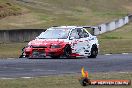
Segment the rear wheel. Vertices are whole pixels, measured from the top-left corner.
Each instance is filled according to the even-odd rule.
[[[98,49],[96,45],[93,45],[91,49],[91,55],[87,57],[90,58],[96,58],[98,53]]]

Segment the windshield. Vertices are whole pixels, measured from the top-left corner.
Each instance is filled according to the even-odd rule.
[[[37,37],[40,39],[67,39],[68,37],[68,36],[70,29],[64,28],[55,28],[57,29],[51,28],[53,29],[49,29],[44,32],[43,32]]]

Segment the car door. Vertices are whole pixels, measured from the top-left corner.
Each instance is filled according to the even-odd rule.
[[[91,48],[90,45],[91,45],[89,40],[90,36],[90,34],[85,30],[87,29],[82,28],[84,29],[79,30],[79,34],[80,38],[79,43],[81,42],[81,46],[80,44],[81,48],[81,52],[79,52],[85,56],[88,56],[89,55],[91,50],[89,49]]]
[[[80,55],[85,55],[88,53],[86,52],[89,47],[88,42],[89,44],[89,39],[88,38],[89,36],[87,32],[82,28],[75,28],[77,29],[73,29],[70,36],[70,39],[72,43],[73,44],[71,44],[73,51],[71,52],[76,53]]]

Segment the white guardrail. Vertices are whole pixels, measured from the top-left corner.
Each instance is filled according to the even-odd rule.
[[[130,17],[126,16],[121,19],[116,20],[111,22],[102,24],[97,26],[98,27],[95,27],[94,31],[94,35],[98,35],[109,31],[112,31],[125,25],[128,23],[129,23],[129,18]]]

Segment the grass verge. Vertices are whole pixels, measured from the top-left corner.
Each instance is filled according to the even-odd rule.
[[[0,0],[0,19],[8,16],[14,16],[22,14],[21,13],[21,9],[22,11],[21,7],[20,7],[17,5],[12,3],[7,0]]]
[[[7,80],[0,79],[0,82],[1,88],[83,88],[80,84],[78,80],[80,76],[81,75],[75,74],[77,75],[68,75],[54,76],[42,77],[27,79],[5,79]],[[132,80],[132,73],[121,73],[113,72],[111,73],[97,73],[89,74],[89,78],[92,79],[127,79]],[[128,86],[88,86],[85,88],[112,88],[110,87],[115,88],[132,88],[132,85]]]
[[[132,31],[132,23],[129,24],[121,28],[111,32],[105,33],[101,35],[98,36],[100,45],[100,52],[101,54],[108,53],[132,53],[132,45],[131,47],[132,43],[132,35],[131,37]]]
[[[119,1],[111,0],[112,1],[104,0],[101,1],[97,0],[77,0],[77,2],[74,0],[55,0],[57,1],[49,0],[36,0],[38,1],[32,0],[7,0],[5,1],[9,1],[12,3],[12,7],[11,10],[18,12],[20,11],[23,15],[14,16],[3,18],[5,19],[0,20],[0,28],[3,29],[25,28],[37,28],[50,27],[54,25],[95,25],[108,22],[116,19],[121,18],[132,12],[131,4],[132,6],[132,4],[130,0],[124,1],[120,0],[120,3]],[[7,11],[3,10],[6,12],[9,12]],[[7,15],[10,13],[6,13]],[[0,0],[3,1],[5,0]],[[9,7],[11,7],[10,5]]]
[[[21,49],[27,44],[25,43],[8,43],[6,44],[0,44],[0,57],[3,58],[8,58],[11,57],[9,58],[19,57],[20,53],[21,55]]]

